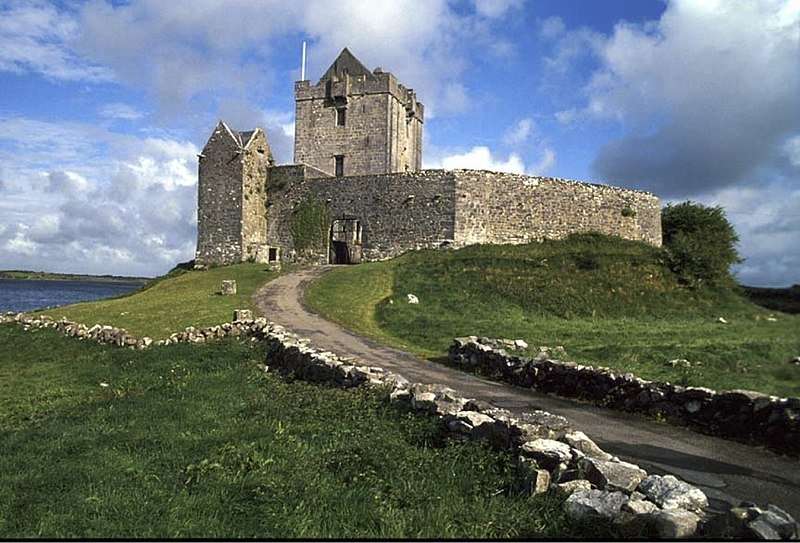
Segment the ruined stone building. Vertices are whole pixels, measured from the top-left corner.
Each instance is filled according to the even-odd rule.
[[[574,232],[595,231],[661,245],[660,201],[650,193],[575,181],[478,170],[421,170],[424,109],[412,89],[404,87],[393,75],[378,68],[370,71],[345,48],[318,82],[302,81],[295,82],[295,122],[294,165],[275,165],[265,132],[260,128],[240,133],[219,122],[199,157],[197,265],[216,265],[247,261],[300,261],[322,263],[351,263],[392,257],[413,249],[463,246],[476,243],[522,243],[549,238],[560,238]]]

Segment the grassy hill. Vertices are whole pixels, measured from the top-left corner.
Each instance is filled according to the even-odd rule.
[[[206,271],[194,271],[177,268],[166,276],[153,280],[136,292],[112,299],[81,303],[38,312],[57,318],[62,317],[89,325],[100,323],[124,328],[136,336],[146,336],[159,339],[189,326],[202,327],[230,321],[234,309],[254,309],[251,297],[258,287],[276,276],[277,272],[269,271],[264,264],[248,263],[210,269]],[[226,279],[235,279],[237,283],[237,295],[223,297],[219,293],[221,282]]]
[[[307,294],[307,302],[318,311],[356,331],[431,358],[442,357],[453,337],[466,335],[523,338],[533,347],[562,345],[572,360],[609,366],[648,378],[699,386],[754,389],[782,395],[800,395],[800,367],[786,363],[790,357],[800,355],[800,317],[767,310],[750,302],[736,287],[691,290],[681,286],[662,260],[660,251],[645,244],[597,235],[580,235],[564,240],[513,246],[472,246],[456,251],[424,251],[409,253],[395,260],[333,270],[314,284]],[[667,361],[680,358],[690,360],[690,368],[670,366]],[[406,303],[409,292],[419,297],[419,305]],[[718,323],[721,316],[730,324]]]
[[[492,451],[484,445],[448,440],[433,420],[390,405],[368,390],[348,391],[283,380],[256,367],[267,358],[263,347],[233,342],[196,345],[184,344],[138,352],[76,341],[46,329],[30,333],[9,325],[0,327],[0,499],[0,538],[142,538],[259,538],[427,538],[444,539],[616,537],[609,524],[580,525],[566,519],[558,496],[522,496],[510,490],[516,468],[510,456]]]

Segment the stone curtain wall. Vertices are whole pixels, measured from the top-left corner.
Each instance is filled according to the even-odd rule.
[[[241,261],[243,252],[242,242],[243,164],[236,154],[240,148],[220,122],[202,152],[203,156],[199,162],[198,201],[198,241],[196,255],[196,263],[208,265],[228,264]]]
[[[333,353],[316,349],[308,341],[262,318],[252,319],[249,311],[235,311],[235,321],[201,329],[190,327],[163,340],[137,339],[121,329],[98,325],[91,327],[63,320],[55,321],[48,317],[32,318],[22,314],[0,315],[0,323],[16,323],[27,329],[52,328],[68,336],[136,349],[182,343],[198,344],[230,338],[235,338],[265,343],[267,354],[263,371],[275,369],[303,380],[347,388],[366,386],[382,391],[386,400],[424,416],[431,416],[455,439],[483,441],[497,449],[510,451],[516,458],[520,469],[510,491],[533,494],[552,492],[567,496],[563,504],[567,516],[576,521],[608,520],[614,522],[622,532],[638,538],[651,533],[663,539],[680,539],[693,537],[751,539],[789,539],[798,537],[798,525],[788,513],[773,504],[761,509],[748,501],[726,513],[711,511],[706,495],[700,490],[672,476],[651,475],[636,465],[622,461],[604,451],[584,433],[573,428],[565,418],[543,411],[532,411],[516,415],[483,401],[463,397],[455,390],[441,385],[410,382],[401,375],[348,358],[344,359]]]
[[[352,218],[359,220],[362,228],[363,255],[366,260],[376,260],[394,257],[408,250],[438,247],[452,243],[454,231],[454,193],[452,173],[443,170],[334,178],[304,178],[304,172],[314,176],[314,171],[303,166],[275,167],[270,171],[268,217],[268,244],[284,247],[283,256],[289,260],[298,260],[291,232],[292,211],[303,201],[310,198],[327,205],[331,219]],[[327,249],[323,254],[315,254],[311,260],[320,263],[328,263]]]
[[[660,201],[654,196],[647,193],[578,182],[474,170],[426,170],[404,173],[333,178],[307,165],[271,167],[268,197],[268,244],[285,248],[282,255],[289,260],[309,260],[319,263],[328,263],[327,251],[308,259],[296,254],[290,228],[292,210],[305,199],[314,198],[328,205],[332,220],[346,216],[360,220],[363,230],[364,259],[369,260],[390,258],[412,249],[452,246],[456,248],[475,243],[525,243],[546,238],[557,239],[574,232],[593,230],[661,246]]]
[[[708,434],[764,445],[781,452],[800,455],[800,398],[780,398],[751,391],[738,390],[717,392],[707,388],[682,386],[644,380],[629,374],[617,373],[607,368],[595,367],[544,358],[535,359],[511,355],[504,350],[495,348],[492,341],[474,337],[456,338],[449,351],[449,360],[456,366],[479,371],[483,375],[518,386],[532,388],[544,392],[587,400],[601,406],[662,417],[674,423],[685,424]]]
[[[649,193],[565,180],[476,170],[455,170],[456,216],[455,245],[460,246],[476,243],[522,243],[561,238],[571,233],[592,230],[633,240],[640,240],[657,246],[661,245],[660,203],[658,198]]]

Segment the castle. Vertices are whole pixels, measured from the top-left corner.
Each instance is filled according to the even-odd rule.
[[[393,75],[378,68],[370,71],[345,48],[318,82],[300,81],[295,83],[296,116],[295,121],[294,165],[276,165],[263,129],[242,132],[233,131],[221,120],[199,156],[197,266],[220,265],[246,261],[267,262],[294,261],[341,264],[389,258],[413,249],[463,246],[478,243],[522,243],[549,238],[560,238],[574,232],[596,231],[657,245],[661,244],[660,201],[649,193],[575,181],[478,170],[421,170],[424,109],[412,89],[406,88]]]

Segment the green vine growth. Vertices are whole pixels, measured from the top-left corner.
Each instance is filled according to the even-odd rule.
[[[298,204],[295,208],[291,220],[291,230],[295,247],[298,251],[317,250],[324,250],[326,245],[329,232],[330,214],[326,205],[314,199],[306,199]]]

